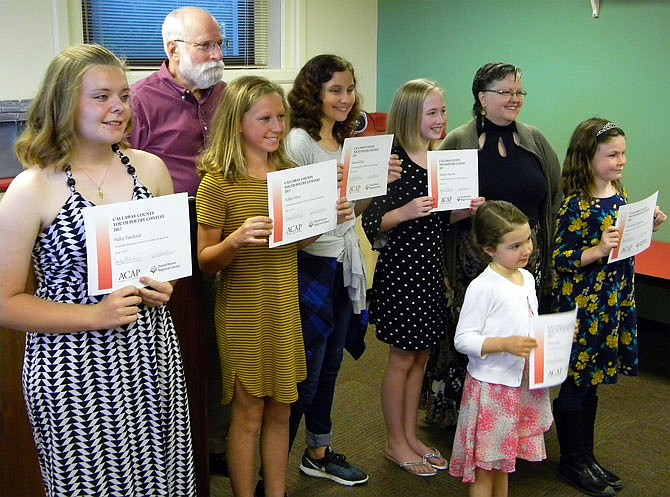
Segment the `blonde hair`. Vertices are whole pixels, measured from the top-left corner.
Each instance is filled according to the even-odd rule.
[[[265,96],[272,94],[278,94],[287,113],[288,105],[282,88],[277,84],[265,78],[256,76],[243,76],[232,81],[227,88],[220,102],[212,122],[212,131],[209,144],[202,153],[197,167],[199,175],[203,176],[208,173],[221,173],[227,181],[237,181],[247,176],[247,162],[244,154],[242,128],[242,121],[245,114],[257,102]],[[288,158],[282,136],[277,150],[270,153],[268,157],[269,163],[279,169],[284,168],[293,163]]]
[[[62,168],[69,162],[73,150],[78,141],[78,134],[76,130],[76,120],[78,104],[84,76],[87,71],[96,66],[112,66],[125,71],[126,65],[110,51],[102,46],[93,44],[80,44],[66,48],[50,63],[40,88],[31,105],[26,128],[16,141],[15,150],[17,157],[25,167],[38,166],[42,168],[52,165]],[[124,134],[129,133],[131,128],[130,119]]]
[[[420,129],[424,103],[428,95],[434,90],[443,95],[443,90],[436,82],[426,79],[416,79],[404,83],[395,93],[389,112],[387,126],[387,132],[394,135],[394,143],[406,150],[413,151],[421,149],[423,142]],[[432,141],[429,145],[429,151],[435,147]]]

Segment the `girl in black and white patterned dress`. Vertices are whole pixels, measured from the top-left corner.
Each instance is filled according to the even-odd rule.
[[[380,252],[375,271],[369,317],[376,326],[377,339],[389,344],[389,359],[382,384],[382,403],[387,433],[385,456],[407,471],[418,476],[433,476],[437,469],[446,469],[447,463],[438,450],[427,446],[416,437],[416,423],[424,369],[430,350],[445,334],[447,305],[443,269],[442,235],[447,213],[431,213],[434,203],[427,190],[427,153],[441,136],[446,126],[445,104],[441,88],[431,81],[420,79],[405,83],[396,93],[389,113],[388,132],[394,134],[394,152],[403,160],[403,173],[399,180],[390,185],[386,196],[375,198],[363,217],[363,226],[374,248]]]
[[[109,51],[97,45],[78,45],[67,48],[53,60],[30,111],[27,129],[16,142],[17,156],[28,168],[14,179],[0,204],[0,325],[27,332],[23,374],[24,396],[33,432],[47,496],[168,497],[195,496],[195,491],[187,396],[177,336],[166,304],[172,294],[172,284],[142,277],[143,288],[128,286],[104,296],[89,296],[87,280],[86,241],[82,211],[88,207],[172,193],[172,182],[163,161],[153,155],[119,146],[130,124],[129,89],[122,63]],[[31,254],[37,283],[35,296],[25,292],[25,284],[30,272]]]

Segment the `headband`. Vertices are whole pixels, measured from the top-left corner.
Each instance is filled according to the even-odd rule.
[[[597,138],[604,133],[612,129],[617,129],[620,127],[619,126],[612,122],[608,122],[597,132],[596,137]]]

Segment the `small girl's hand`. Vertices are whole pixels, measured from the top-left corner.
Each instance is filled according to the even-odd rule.
[[[429,196],[424,196],[415,198],[410,201],[400,208],[403,212],[403,218],[406,220],[411,220],[430,215],[433,207],[433,198]]]
[[[657,205],[655,208],[653,222],[653,232],[658,231],[663,223],[667,220],[667,216],[664,212],[663,213]]]
[[[136,321],[139,309],[138,306],[142,301],[137,288],[133,286],[127,286],[112,292],[91,309],[97,314],[94,319],[95,323],[95,329],[113,329],[123,325],[127,325]]]
[[[600,250],[602,257],[608,257],[611,250],[619,245],[620,238],[620,234],[618,228],[611,226],[604,230],[599,243],[597,247]]]
[[[395,153],[390,156],[387,177],[387,183],[392,183],[397,180],[400,179],[402,171],[402,161]]]
[[[263,245],[268,243],[268,237],[270,236],[273,226],[272,221],[269,217],[263,216],[257,216],[246,219],[242,225],[233,234],[237,245],[240,247],[251,245]]]
[[[342,197],[337,200],[336,204],[337,216],[337,223],[338,225],[355,218],[353,204],[344,197]]]
[[[507,352],[520,357],[528,358],[530,354],[531,350],[537,347],[537,341],[533,338],[530,337],[516,336],[505,338],[506,344],[505,348]]]
[[[140,282],[148,287],[138,288],[139,295],[142,299],[143,303],[151,307],[157,307],[165,304],[169,301],[174,288],[170,282],[163,282],[147,277],[141,277]]]

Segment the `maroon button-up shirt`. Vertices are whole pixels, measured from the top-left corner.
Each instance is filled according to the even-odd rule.
[[[192,92],[178,84],[169,72],[166,60],[158,71],[131,86],[131,102],[134,126],[128,141],[132,147],[150,152],[158,156],[166,163],[172,178],[175,193],[186,192],[191,196],[195,196],[200,181],[195,168],[199,155],[209,136],[210,124],[222,95],[226,88],[226,83],[220,82],[210,89],[202,90],[200,100],[196,99]]]

